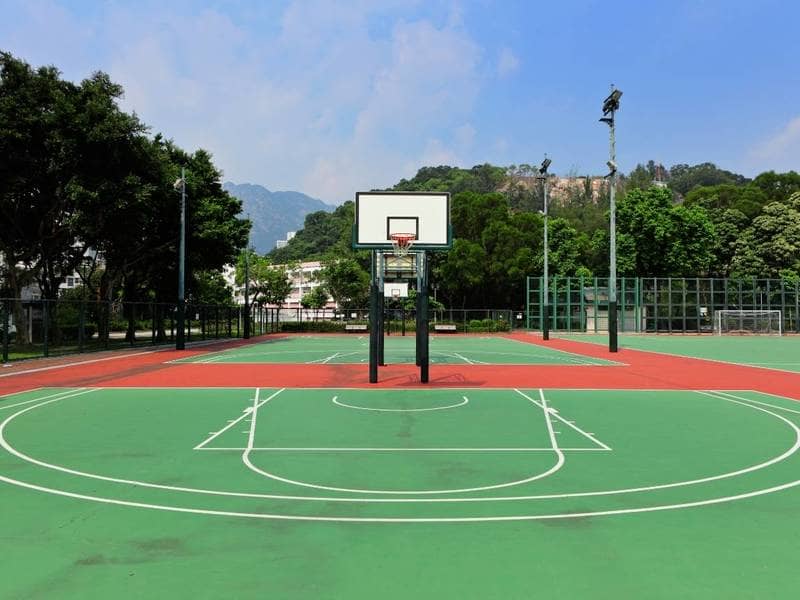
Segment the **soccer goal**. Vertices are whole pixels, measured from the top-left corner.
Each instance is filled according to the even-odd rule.
[[[715,335],[732,334],[761,334],[782,335],[782,310],[719,310],[715,312],[714,331]]]

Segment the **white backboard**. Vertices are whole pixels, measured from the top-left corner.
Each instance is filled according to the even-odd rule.
[[[411,233],[417,236],[411,250],[444,250],[452,247],[452,238],[450,222],[450,194],[443,192],[358,192],[355,201],[355,220],[353,240],[353,248],[368,248],[391,249],[393,245],[389,236],[393,233]]]
[[[408,282],[386,282],[384,285],[384,297],[389,298],[404,298],[408,297]]]

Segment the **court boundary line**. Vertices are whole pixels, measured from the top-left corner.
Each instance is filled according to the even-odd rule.
[[[490,490],[516,486],[545,478],[558,471],[563,465],[565,461],[564,455],[558,448],[554,433],[549,420],[549,411],[544,407],[543,411],[550,435],[552,450],[556,453],[557,459],[555,464],[545,471],[524,479],[487,486],[442,490],[378,490],[347,488],[315,484],[283,477],[259,468],[252,464],[249,457],[252,450],[256,427],[258,409],[267,402],[260,404],[254,403],[252,414],[248,445],[242,456],[242,460],[250,470],[265,477],[288,484],[322,490],[349,493],[365,494],[400,495],[406,496],[411,495],[457,494]],[[532,400],[536,406],[542,407]]]
[[[393,447],[253,447],[250,451],[262,451],[289,452],[293,451],[304,452],[357,452],[361,451],[378,452],[392,452],[396,451],[403,452],[553,452],[553,447],[497,447],[493,448],[487,447],[417,447],[413,448]],[[205,447],[201,448],[193,448],[193,450],[214,451],[244,451],[246,447]],[[563,451],[607,452],[605,448],[565,447],[559,447]]]
[[[342,407],[351,409],[384,412],[423,412],[430,411],[451,409],[463,406],[470,402],[466,396],[462,396],[464,401],[453,405],[423,408],[399,409],[376,408],[356,406],[347,404],[337,401],[338,395],[333,397],[332,402],[337,405]]]
[[[746,367],[769,370],[783,373],[800,374],[800,371],[794,371],[762,366],[756,366],[750,363],[733,362],[720,359],[700,357],[693,355],[679,354],[672,352],[665,352],[657,350],[650,350],[628,347],[621,345],[622,349],[638,352],[649,353],[688,359],[713,362],[728,365]],[[605,344],[597,341],[576,339],[569,337],[558,337],[554,338],[566,341],[573,341],[595,345],[604,346]],[[703,334],[689,337],[699,338],[704,337]],[[660,334],[661,336],[679,335],[681,334]],[[650,334],[648,337],[658,336],[659,334]],[[581,334],[572,334],[576,336]]]
[[[547,345],[524,341],[511,337],[502,337],[502,339],[507,339],[516,343],[531,346],[548,348],[553,351],[584,358],[592,358],[609,362],[612,364],[600,365],[592,365],[595,366],[630,366],[630,364],[619,361],[594,357],[590,357],[566,350],[551,347]]]
[[[76,391],[86,390],[91,388],[80,387],[78,388],[71,388],[42,397],[20,402],[14,404],[8,405],[0,405],[0,410],[11,408],[28,404],[38,401],[49,399],[57,396],[66,395]],[[44,389],[42,388],[36,388],[39,389]]]
[[[203,449],[205,445],[250,415],[253,409],[249,407],[244,410],[242,415],[235,419],[228,422],[228,424],[220,430],[214,432],[205,440],[193,448],[193,450],[198,450]],[[287,388],[281,388],[263,402],[264,404],[285,390]],[[256,392],[255,396],[257,401],[260,388],[256,388]],[[249,390],[253,388],[245,388]]]
[[[597,439],[591,434],[583,430],[572,422],[560,416],[557,410],[556,412],[552,412],[553,416],[585,437],[603,449],[603,450],[612,451],[612,448]],[[515,387],[514,391],[536,404],[536,401]],[[542,398],[544,398],[542,388],[538,388]],[[553,411],[555,409],[548,409],[549,411]],[[540,405],[541,408],[544,405]]]
[[[224,496],[287,500],[314,500],[330,502],[404,503],[409,502],[429,503],[452,502],[477,502],[550,499],[619,494],[685,486],[737,476],[743,473],[759,470],[788,458],[800,447],[800,428],[784,417],[747,403],[729,399],[708,393],[711,397],[738,404],[769,414],[789,425],[795,431],[796,439],[795,446],[770,460],[741,470],[699,480],[692,480],[639,488],[531,496],[459,498],[357,498],[296,496],[237,492],[179,487],[132,480],[128,480],[83,472],[57,465],[47,463],[26,455],[9,445],[4,436],[4,428],[15,418],[34,409],[56,402],[65,398],[52,399],[35,406],[27,407],[8,417],[0,425],[0,445],[8,452],[16,457],[36,465],[57,471],[87,478],[150,488],[191,493]],[[42,487],[1,476],[0,480],[36,489]],[[799,480],[769,489],[776,490],[800,484]],[[63,495],[70,493],[43,487],[41,490]],[[113,503],[114,499],[106,499]]]

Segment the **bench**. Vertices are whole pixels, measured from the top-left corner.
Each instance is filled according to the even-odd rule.
[[[455,333],[457,330],[457,326],[454,324],[434,324],[434,331],[440,332],[444,332]]]
[[[367,324],[345,324],[345,332],[366,332],[368,328]]]

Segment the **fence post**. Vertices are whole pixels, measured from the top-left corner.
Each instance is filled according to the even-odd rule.
[[[85,296],[85,292],[79,306],[78,334],[78,353],[84,353],[85,333],[85,311],[86,307]]]
[[[526,329],[530,329],[530,279],[529,275],[526,279],[526,297],[525,295],[526,303]]]
[[[572,283],[572,279],[569,275],[566,279],[567,280],[566,287],[566,316],[567,332],[571,333],[572,329],[571,324],[572,324],[571,303]]]
[[[9,357],[9,331],[10,309],[10,300],[4,299],[2,302],[2,324],[2,364],[8,363]],[[19,330],[19,325],[16,329]]]
[[[580,328],[581,333],[586,331],[585,314],[585,299],[584,288],[585,286],[584,281],[584,277],[585,276],[581,275],[580,280],[580,312],[579,316]]]
[[[47,300],[43,298],[42,303],[43,325],[43,351],[44,357],[49,357],[49,317],[47,304]]]

